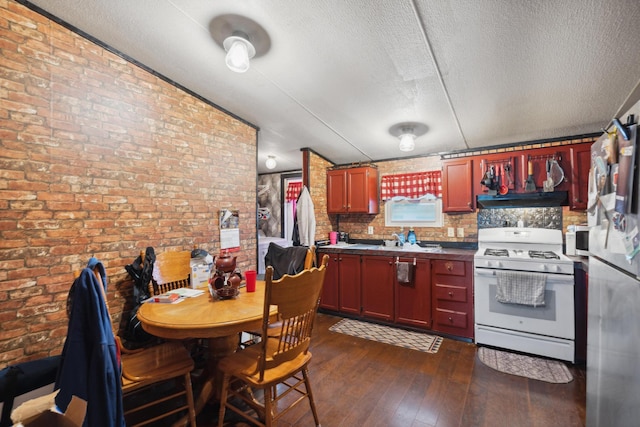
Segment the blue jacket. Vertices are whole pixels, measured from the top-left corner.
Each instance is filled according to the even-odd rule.
[[[55,388],[60,390],[56,398],[56,405],[61,411],[65,412],[73,394],[87,401],[87,411],[83,426],[98,427],[125,427],[122,398],[121,369],[116,345],[112,330],[111,321],[99,282],[90,268],[85,268],[74,282],[70,291],[71,304],[67,336],[62,353]],[[102,263],[100,273],[104,271]]]

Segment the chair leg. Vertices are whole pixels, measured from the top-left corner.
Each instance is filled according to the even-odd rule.
[[[302,371],[302,373],[304,378],[305,386],[314,420],[317,427],[320,427],[320,424],[316,408],[315,403],[312,392],[309,378],[308,373],[308,369],[306,366]]]
[[[218,427],[223,427],[226,408],[226,403],[228,396],[228,390],[230,379],[230,375],[224,374],[222,383],[222,387],[219,406],[220,406],[219,411],[219,416]]]
[[[274,396],[274,387],[267,387],[263,389],[264,393],[264,423],[266,427],[272,427],[273,417],[273,409],[272,405]]]
[[[195,406],[191,378],[190,373],[186,373],[184,379],[185,388],[188,407],[188,415],[191,427],[196,427],[196,421]]]

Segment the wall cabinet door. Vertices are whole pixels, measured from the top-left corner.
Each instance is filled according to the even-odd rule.
[[[327,171],[327,210],[328,214],[357,213],[376,214],[379,212],[378,193],[378,172],[376,168],[367,166],[354,168],[333,170]]]
[[[347,210],[347,175],[345,170],[335,170],[327,172],[327,213],[345,213]]]
[[[418,259],[414,268],[413,281],[408,284],[398,283],[396,280],[395,289],[395,322],[401,324],[423,328],[430,328],[431,324],[431,275],[430,260],[426,259]],[[400,258],[399,262],[408,262],[413,264],[414,259],[410,258]]]
[[[338,254],[339,274],[339,311],[345,313],[357,315],[361,315],[361,274],[360,255]]]
[[[443,161],[443,211],[448,213],[465,212],[473,212],[475,208],[475,204],[472,180],[472,158],[449,160]]]
[[[571,210],[586,210],[588,199],[588,186],[589,172],[591,165],[591,143],[586,144],[580,144],[575,146],[571,146],[570,150],[571,162],[570,182],[569,205]]]
[[[320,308],[338,312],[339,308],[339,281],[340,277],[339,272],[340,265],[339,264],[339,255],[334,253],[329,254],[329,262],[328,264],[320,300]],[[322,260],[323,253],[318,251],[318,258]]]
[[[362,268],[361,272],[362,294],[362,312],[363,316],[384,321],[393,321],[394,315],[394,260],[392,257],[379,256],[362,256]]]

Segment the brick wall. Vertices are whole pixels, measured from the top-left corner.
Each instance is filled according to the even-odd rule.
[[[122,313],[130,308],[131,282],[123,267],[149,245],[157,251],[191,249],[195,244],[215,255],[219,252],[218,210],[225,207],[240,210],[242,252],[237,255],[240,269],[256,268],[256,129],[36,13],[12,1],[0,1],[0,177],[0,366],[60,353],[66,333],[65,305],[74,270],[84,267],[92,255],[104,261],[109,278],[108,301],[116,330],[121,325]]]

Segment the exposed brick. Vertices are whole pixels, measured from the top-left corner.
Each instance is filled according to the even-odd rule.
[[[0,138],[4,146],[0,156],[0,312],[0,366],[60,352],[66,333],[66,297],[73,279],[72,272],[85,266],[89,256],[97,256],[105,263],[110,281],[108,299],[115,330],[121,327],[122,311],[131,309],[132,283],[124,267],[149,245],[157,251],[191,249],[195,243],[216,255],[219,251],[218,210],[223,207],[241,210],[241,251],[237,253],[239,269],[256,268],[255,168],[256,150],[256,129],[163,81],[148,72],[13,1],[0,1],[0,47],[4,59],[0,65]]]

